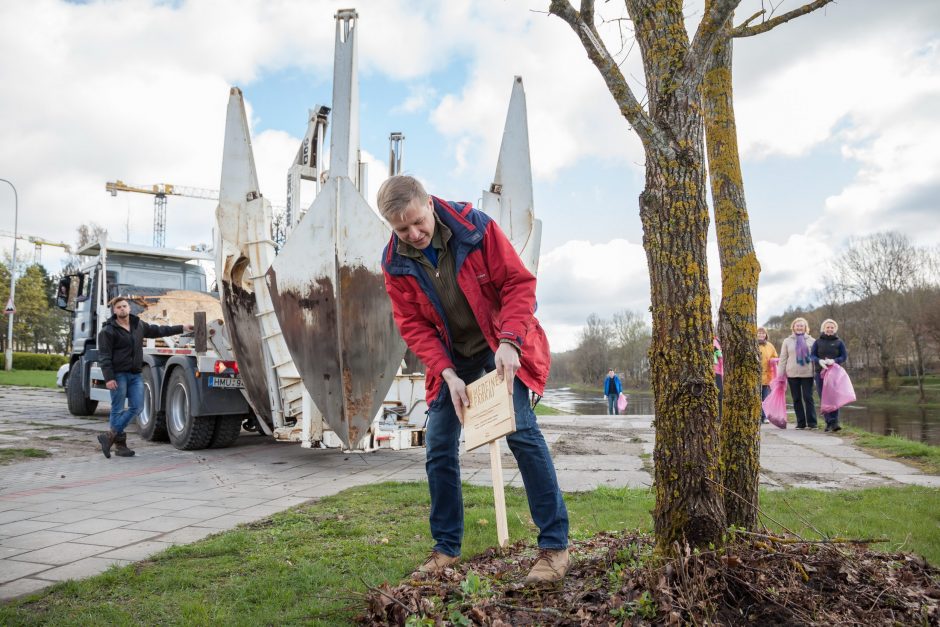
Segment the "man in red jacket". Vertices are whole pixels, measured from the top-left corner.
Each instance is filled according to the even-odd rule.
[[[536,282],[496,223],[467,203],[453,203],[429,196],[416,178],[395,175],[382,184],[377,197],[379,210],[395,231],[383,254],[386,289],[390,297],[395,320],[405,342],[426,366],[426,396],[429,407],[426,440],[426,464],[431,500],[430,527],[436,545],[419,571],[434,573],[459,561],[463,531],[463,514],[458,445],[464,407],[470,405],[465,386],[495,368],[512,391],[517,431],[506,438],[516,459],[526,490],[532,519],[539,528],[539,556],[525,580],[528,585],[559,581],[569,569],[567,512],[548,448],[538,426],[529,393],[542,395],[551,362],[547,339],[534,315]]]

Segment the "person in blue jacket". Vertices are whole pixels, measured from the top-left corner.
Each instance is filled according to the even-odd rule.
[[[604,384],[604,393],[608,401],[608,415],[618,415],[617,400],[622,390],[622,386],[620,378],[616,375],[613,369],[609,369]]]
[[[815,365],[814,372],[814,379],[821,399],[824,383],[822,375],[823,371],[834,363],[841,366],[847,359],[847,351],[844,343],[836,334],[838,330],[838,325],[833,319],[826,319],[821,326],[821,334],[812,346],[810,356]],[[842,429],[839,423],[839,409],[823,414],[826,422],[825,432],[836,432]]]

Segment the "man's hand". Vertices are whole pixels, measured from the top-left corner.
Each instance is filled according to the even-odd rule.
[[[190,324],[183,324],[183,332],[186,333],[193,332],[194,330],[194,325]]]
[[[107,389],[112,391],[117,389],[118,388],[118,384],[116,380],[108,380],[105,385]]]
[[[463,380],[459,378],[453,368],[447,368],[442,373],[442,377],[448,386],[457,416],[462,426],[463,423],[463,412],[465,407],[469,407],[470,403],[466,390],[466,385]]]
[[[499,345],[495,355],[495,365],[499,378],[507,383],[509,394],[512,395],[513,391],[515,372],[521,368],[519,354],[515,347],[511,344],[504,342]]]

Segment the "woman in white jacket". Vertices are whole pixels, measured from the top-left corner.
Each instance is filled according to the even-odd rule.
[[[786,373],[797,421],[797,429],[817,429],[817,420],[813,395],[814,379],[814,366],[811,355],[814,340],[808,333],[808,322],[800,316],[791,323],[792,334],[783,340],[778,366],[778,370]]]

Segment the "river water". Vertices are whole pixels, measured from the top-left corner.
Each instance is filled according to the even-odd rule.
[[[926,409],[915,406],[879,408],[864,406],[864,401],[859,401],[842,409],[839,420],[844,424],[851,425],[879,435],[888,435],[895,434],[914,441],[940,446],[940,409]],[[600,392],[594,393],[575,391],[565,387],[546,389],[543,399],[545,405],[567,412],[585,415],[602,415],[607,413],[607,401]],[[625,415],[654,415],[653,396],[648,393],[630,393]],[[795,422],[790,404],[791,422]],[[819,424],[825,424],[820,415]]]

